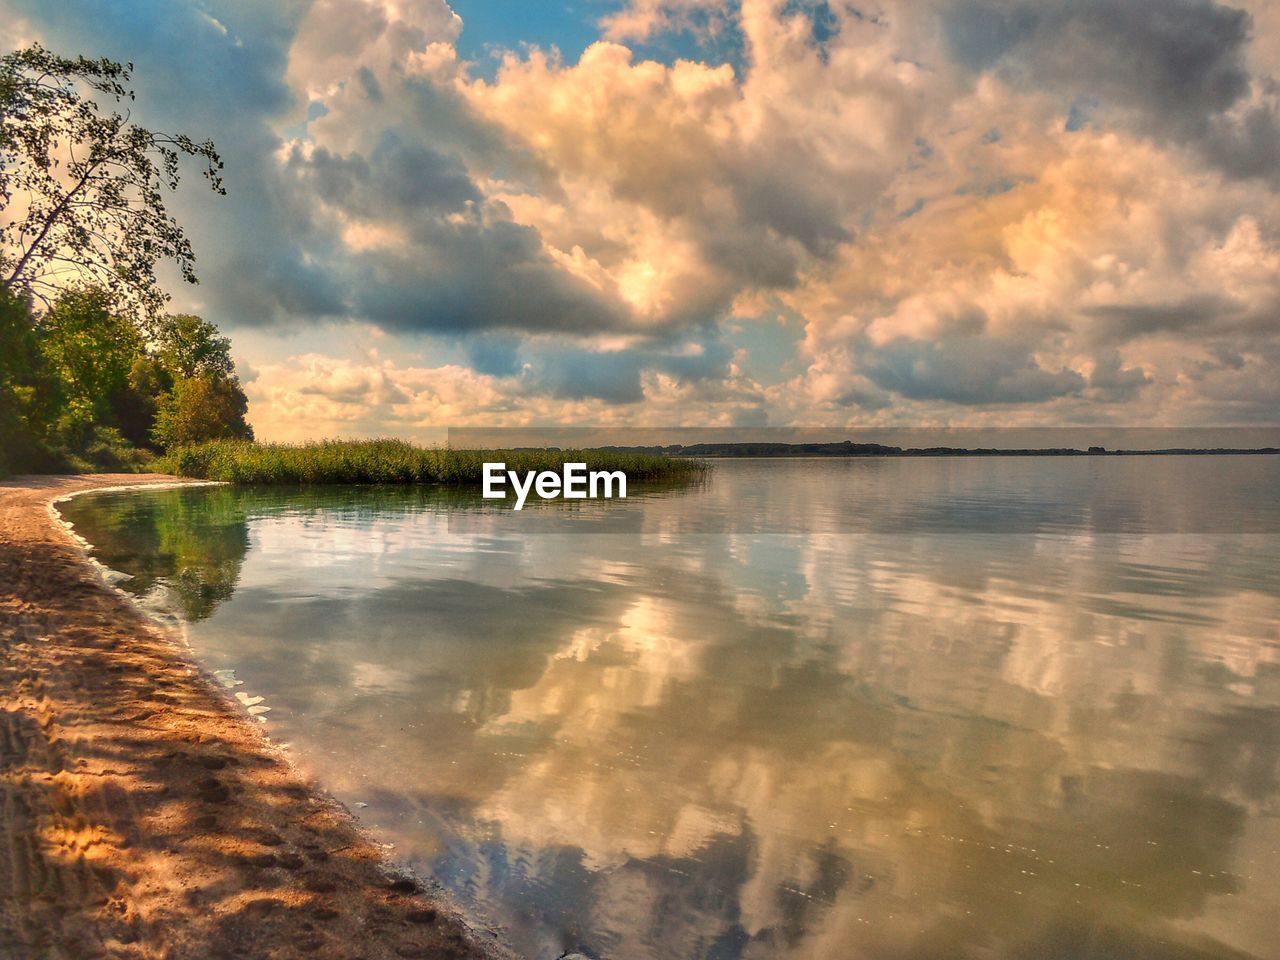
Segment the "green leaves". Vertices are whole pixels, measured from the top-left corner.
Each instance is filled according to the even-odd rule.
[[[113,311],[107,291],[98,288],[84,287],[63,290],[42,314],[33,314],[26,299],[0,292],[0,472],[51,469],[137,469],[150,453],[168,445],[226,438],[252,439],[252,431],[246,420],[247,400],[233,369],[228,342],[212,323],[193,315],[165,316],[156,321],[157,335],[148,343],[131,320]]]
[[[246,420],[247,400],[236,378],[213,371],[206,371],[176,381],[171,392],[161,399],[152,435],[160,445],[166,448],[215,440],[253,440],[253,432]]]
[[[155,352],[167,369],[176,377],[188,378],[207,372],[228,376],[232,375],[234,367],[230,354],[230,340],[220,336],[216,325],[198,316],[181,314],[164,316],[157,325],[155,339]]]
[[[252,439],[253,433],[246,420],[247,400],[234,371],[229,339],[219,335],[215,325],[198,315],[166,315],[158,322],[153,346],[154,357],[172,380],[172,388],[159,399],[152,439],[162,447],[221,439]]]
[[[179,223],[166,211],[165,196],[179,185],[182,158],[198,161],[202,174],[216,193],[226,194],[221,175],[223,163],[212,141],[199,142],[186,135],[153,132],[132,122],[127,113],[105,112],[81,91],[95,92],[117,102],[134,99],[128,84],[132,67],[104,59],[63,58],[35,45],[0,57],[0,239],[0,292],[27,295],[48,307],[59,291],[70,285],[91,285],[105,291],[114,311],[148,327],[159,318],[168,299],[156,280],[156,265],[164,260],[174,261],[186,282],[197,283],[194,252]]]
[[[65,405],[60,430],[70,439],[76,439],[94,424],[108,423],[113,419],[112,399],[126,383],[133,363],[142,353],[142,341],[133,323],[111,311],[108,293],[100,289],[84,288],[63,291],[49,309],[37,321],[36,329],[46,362],[61,383]]]
[[[234,375],[228,342],[211,323],[191,315],[165,316],[166,293],[159,286],[155,271],[160,261],[173,261],[186,281],[196,283],[195,256],[182,228],[165,207],[166,196],[178,187],[183,159],[195,160],[213,191],[224,195],[221,160],[212,142],[148,130],[120,112],[102,109],[93,97],[118,103],[134,99],[128,85],[132,66],[104,59],[61,57],[35,45],[0,57],[0,349],[0,406],[0,422],[13,464],[55,463],[61,451],[72,464],[82,454],[90,463],[123,461],[117,453],[153,443],[253,436],[245,420],[247,401]]]

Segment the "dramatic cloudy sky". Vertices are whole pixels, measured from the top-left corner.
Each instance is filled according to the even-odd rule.
[[[195,241],[203,284],[175,291],[175,306],[201,312],[229,331],[260,435],[272,439],[383,432],[425,438],[444,425],[578,422],[592,424],[1251,424],[1280,421],[1280,0],[836,0],[648,1],[388,0],[0,0],[0,33],[9,47],[36,38],[55,49],[135,61],[139,120],[216,139],[226,158],[229,198],[213,198],[191,177],[174,205]]]

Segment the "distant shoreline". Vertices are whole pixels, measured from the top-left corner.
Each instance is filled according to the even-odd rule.
[[[646,453],[682,458],[690,457],[702,459],[769,458],[858,458],[991,457],[1102,457],[1133,456],[1228,456],[1280,454],[1280,447],[1246,448],[1197,448],[1125,449],[1109,450],[1103,447],[1077,448],[1023,448],[1015,449],[943,447],[907,448],[878,444],[862,444],[845,441],[836,443],[708,443],[687,445],[647,446],[605,446],[592,449],[623,453]]]

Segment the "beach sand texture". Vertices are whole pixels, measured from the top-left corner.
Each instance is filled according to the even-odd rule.
[[[174,481],[170,476],[93,475],[80,477],[29,477],[0,481],[0,958],[11,960],[106,958],[463,958],[503,956],[492,931],[475,931],[413,881],[388,874],[381,849],[362,834],[344,809],[302,778],[238,706],[204,677],[172,638],[106,585],[47,507],[54,498],[82,489]]]

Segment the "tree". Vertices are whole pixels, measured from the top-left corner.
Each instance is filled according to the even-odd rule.
[[[230,340],[220,335],[214,324],[198,316],[182,314],[165,316],[158,322],[155,340],[155,351],[160,361],[173,376],[187,378],[206,372],[229,376],[234,372],[234,365],[230,355]]]
[[[165,209],[165,192],[177,189],[181,156],[197,159],[214,192],[225,194],[220,174],[223,164],[211,140],[198,143],[185,135],[156,133],[132,122],[128,114],[104,113],[82,90],[96,91],[120,103],[135,96],[127,86],[133,66],[102,59],[59,57],[35,45],[0,57],[0,251],[0,293],[28,296],[48,306],[59,290],[71,284],[98,286],[108,293],[114,311],[146,323],[158,317],[168,297],[158,286],[154,268],[163,260],[175,261],[185,281],[197,283],[194,253],[179,224]]]
[[[110,425],[114,419],[112,400],[127,383],[134,361],[143,356],[143,342],[132,322],[110,310],[108,293],[98,288],[64,290],[37,322],[41,352],[61,383],[64,394],[64,410],[59,428],[65,439],[75,445],[92,424]]]
[[[214,324],[197,315],[165,315],[157,322],[148,355],[135,360],[125,387],[114,399],[117,421],[124,437],[137,446],[157,446],[156,422],[162,408],[169,410],[169,417],[190,421],[169,398],[177,383],[207,375],[217,380],[230,382],[231,388],[215,388],[234,397],[240,389],[235,377],[229,339],[220,335]],[[238,417],[243,420],[243,409],[238,414],[230,407],[213,416],[230,417],[232,435],[241,435]],[[195,431],[208,434],[216,432],[207,421],[203,428]],[[171,420],[162,432],[167,437],[176,428]]]
[[[26,300],[0,292],[0,474],[14,470],[27,471],[45,468],[56,460],[46,443],[51,424],[57,419],[63,399],[61,384],[44,357],[31,315],[30,305]]]
[[[253,432],[246,420],[247,400],[237,378],[212,372],[205,372],[192,377],[178,380],[170,393],[161,400],[153,434],[157,443],[166,448],[218,439],[253,439]]]
[[[101,109],[92,97],[119,102],[134,99],[128,86],[132,65],[101,59],[59,57],[36,45],[0,57],[0,460],[37,467],[59,464],[79,470],[102,464],[131,469],[147,459],[139,447],[230,437],[253,438],[245,418],[247,401],[234,372],[229,343],[211,323],[191,315],[164,316],[167,297],[157,283],[156,268],[164,260],[174,261],[185,281],[196,282],[194,253],[179,224],[166,210],[165,199],[178,185],[182,159],[198,160],[213,191],[222,195],[221,161],[212,142],[197,143],[185,135],[156,133],[132,122],[129,115]]]
[[[155,356],[145,355],[135,358],[130,368],[126,383],[113,395],[112,402],[116,423],[124,439],[134,446],[141,448],[156,447],[153,431],[160,403],[172,389],[175,378]]]

